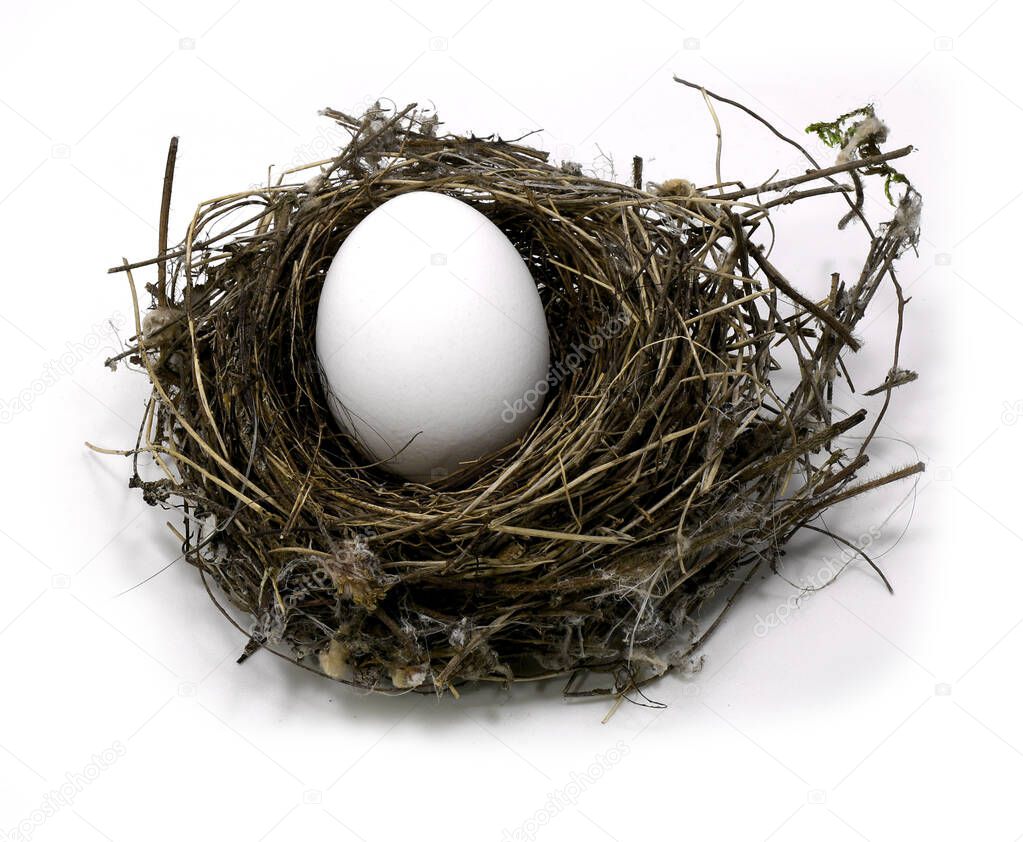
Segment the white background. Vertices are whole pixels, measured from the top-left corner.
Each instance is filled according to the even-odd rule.
[[[0,665],[0,830],[41,839],[548,839],[1018,839],[1023,832],[1023,718],[1019,717],[1023,647],[1018,489],[1023,389],[1017,360],[1023,329],[1015,251],[1023,215],[1018,140],[1023,124],[1018,8],[1012,3],[870,0],[860,3],[513,2],[316,4],[300,0],[47,2],[5,0],[0,11],[0,262],[0,399],[9,403],[63,359],[65,368],[0,427]],[[789,133],[872,99],[893,128],[892,145],[914,142],[921,151],[905,166],[925,195],[924,240],[900,268],[910,295],[904,364],[921,372],[920,382],[898,392],[875,470],[916,459],[908,439],[929,466],[912,499],[885,525],[875,549],[897,591],[890,597],[871,573],[854,565],[836,584],[795,604],[796,589],[773,577],[759,581],[708,645],[703,672],[654,686],[664,711],[625,705],[605,725],[603,704],[565,704],[556,685],[470,692],[461,699],[362,697],[263,653],[236,667],[242,640],[209,603],[194,570],[178,562],[142,587],[117,595],[162,568],[178,551],[161,513],[126,488],[128,464],[87,451],[82,442],[131,447],[146,388],[142,377],[102,367],[112,341],[104,324],[130,317],[127,282],[106,267],[153,255],[164,154],[171,134],[182,136],[171,231],[179,239],[197,201],[260,182],[268,166],[318,158],[337,136],[315,112],[326,105],[355,111],[378,96],[435,103],[449,129],[511,136],[542,127],[534,143],[595,168],[645,155],[648,177],[713,181],[714,134],[701,96],[671,81],[672,72],[750,104]],[[863,241],[831,230],[840,210],[832,197],[815,206],[818,218],[785,217],[778,261],[807,289],[848,266]],[[721,107],[725,131],[724,175],[753,183],[799,162],[762,130]],[[830,513],[829,524],[850,537],[879,524],[912,488],[910,484]],[[836,554],[834,544],[808,536],[793,543],[784,570],[790,580],[813,575]],[[869,344],[863,359],[883,374],[894,309],[881,301],[859,330]],[[85,772],[96,776],[39,822],[48,793]],[[122,754],[110,765],[100,755],[114,745]]]

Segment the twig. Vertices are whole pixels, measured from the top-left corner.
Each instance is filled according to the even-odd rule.
[[[803,175],[761,185],[737,191],[722,194],[719,198],[731,200],[739,199],[749,196],[767,192],[774,192],[787,189],[796,185],[842,173],[871,167],[880,163],[904,157],[914,152],[914,146],[906,146],[899,149],[862,159],[858,159],[824,168],[811,171]]]
[[[170,141],[166,161],[160,212],[159,227],[158,257],[163,258],[167,253],[169,218],[173,181],[179,138],[175,135]],[[166,261],[162,259],[157,263],[158,278],[156,291],[158,303],[162,306],[167,306],[166,271]]]

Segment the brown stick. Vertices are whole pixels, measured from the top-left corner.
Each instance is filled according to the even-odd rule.
[[[854,338],[849,328],[832,313],[808,299],[786,281],[779,271],[774,267],[757,247],[752,247],[749,252],[773,284],[777,287],[796,303],[825,323],[835,331],[852,350],[856,351],[861,347],[860,343]]]
[[[175,136],[170,139],[166,162],[160,213],[158,252],[161,258],[166,254],[168,241],[169,216],[174,172],[179,138]],[[157,295],[158,303],[162,306],[166,306],[167,302],[166,277],[166,261],[160,260],[157,264],[158,279],[157,288]]]
[[[803,175],[720,195],[721,199],[733,200],[765,192],[774,192],[786,189],[793,186],[837,174],[870,167],[891,160],[904,157],[912,153],[914,149],[912,144],[889,152],[858,159],[820,169],[810,171]]]

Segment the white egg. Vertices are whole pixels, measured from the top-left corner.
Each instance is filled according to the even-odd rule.
[[[536,417],[546,385],[549,361],[549,332],[535,282],[512,242],[485,216],[465,202],[444,194],[418,190],[390,199],[371,212],[348,234],[329,267],[317,309],[316,348],[332,413],[371,461],[398,475],[417,481],[435,480],[477,461],[519,437]]]

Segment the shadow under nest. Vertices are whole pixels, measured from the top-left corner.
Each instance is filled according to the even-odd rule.
[[[180,509],[182,556],[198,568],[217,605],[222,595],[251,619],[249,627],[220,607],[249,638],[246,655],[263,647],[343,682],[372,690],[442,692],[475,680],[506,681],[602,673],[609,677],[583,694],[625,693],[672,669],[687,668],[724,612],[704,618],[700,609],[726,587],[733,594],[759,570],[772,567],[788,539],[834,504],[923,469],[917,464],[868,480],[857,479],[893,388],[916,376],[898,366],[898,335],[892,367],[878,378],[886,398],[880,415],[841,414],[831,402],[843,355],[860,346],[852,331],[886,277],[896,286],[901,329],[904,302],[892,264],[915,240],[920,197],[909,186],[891,221],[872,231],[862,214],[862,178],[911,150],[881,153],[875,135],[856,142],[846,162],[770,185],[719,184],[698,190],[684,180],[644,187],[638,158],[631,186],[601,179],[517,141],[439,134],[437,117],[412,106],[400,111],[374,107],[359,117],[326,110],[352,137],[337,157],[285,172],[277,184],[202,203],[181,246],[166,248],[166,222],[176,142],[168,159],[159,257],[115,268],[129,274],[143,266],[157,266],[150,310],[136,313],[137,334],[123,355],[144,369],[153,386],[135,448],[125,451],[147,503]],[[412,189],[447,193],[471,204],[494,222],[516,246],[537,282],[550,330],[552,365],[542,411],[525,436],[479,464],[427,485],[403,481],[369,464],[330,416],[314,348],[317,299],[331,260],[348,233],[381,202]],[[841,192],[870,235],[861,275],[851,283],[834,277],[830,296],[817,302],[799,294],[756,241],[772,229],[771,206]],[[798,368],[798,385],[784,396],[771,385],[782,345]],[[861,425],[869,429],[855,448],[839,446],[837,438]]]

